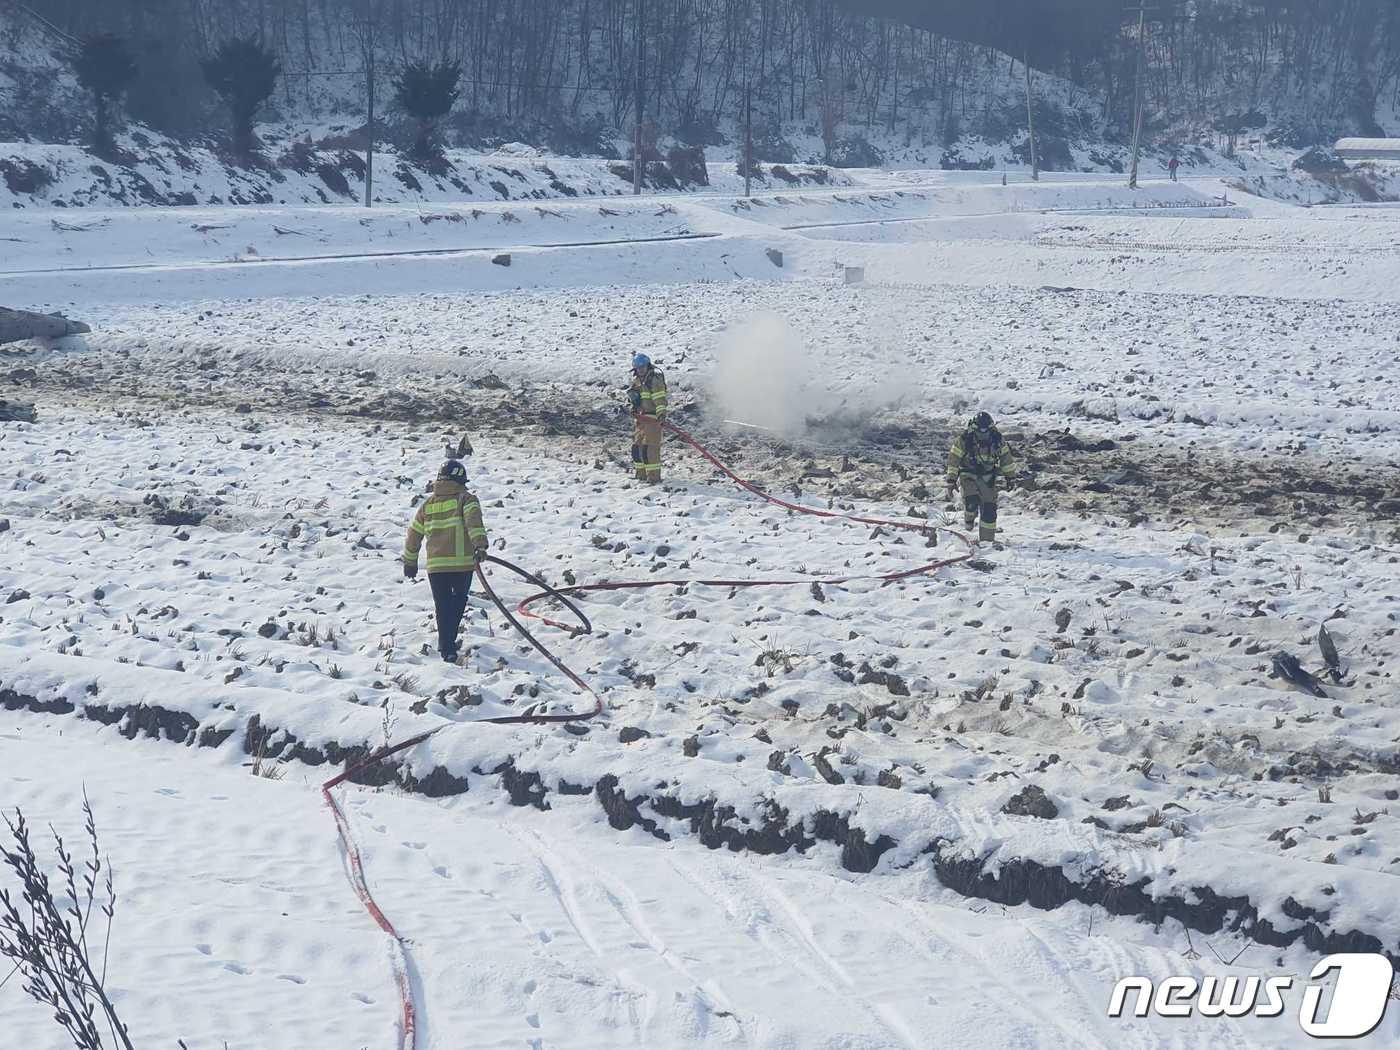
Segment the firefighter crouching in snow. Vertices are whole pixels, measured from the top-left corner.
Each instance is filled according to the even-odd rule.
[[[658,485],[661,480],[661,462],[662,424],[668,408],[666,383],[662,373],[655,369],[647,355],[638,353],[633,360],[633,379],[629,388],[629,402],[634,421],[633,461],[637,479]]]
[[[950,499],[957,487],[961,488],[967,530],[979,522],[979,541],[988,543],[996,541],[998,485],[1014,478],[1016,466],[1009,447],[988,413],[982,411],[969,422],[966,429],[955,441],[949,455],[947,469],[947,481]]]
[[[472,577],[479,555],[486,551],[488,542],[479,500],[466,489],[466,470],[461,462],[449,459],[441,468],[433,485],[431,494],[419,507],[408,529],[403,554],[404,578],[415,579],[418,569],[420,547],[426,542],[426,567],[434,601],[440,653],[444,661],[455,662],[458,656],[458,633],[469,599]]]

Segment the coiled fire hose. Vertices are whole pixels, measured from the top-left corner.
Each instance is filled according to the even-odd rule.
[[[485,594],[519,633],[564,676],[594,701],[591,708],[583,712],[541,713],[533,706],[520,714],[473,720],[469,723],[546,725],[586,721],[600,715],[605,708],[600,695],[581,677],[534,637],[499,597],[483,569],[487,563],[514,573],[541,590],[522,599],[514,610],[522,616],[577,634],[592,633],[591,621],[571,599],[592,592],[648,589],[666,586],[704,586],[742,588],[820,584],[838,585],[865,580],[890,583],[927,574],[972,558],[973,540],[959,532],[943,529],[966,546],[965,553],[889,574],[747,580],[693,578],[637,581],[604,581],[555,588],[533,573],[502,559],[486,554],[477,565],[476,574]],[[333,816],[344,853],[349,882],[366,910],[389,939],[390,962],[400,1001],[400,1015],[396,1024],[398,1050],[416,1050],[417,1015],[411,966],[404,940],[375,901],[367,883],[363,862],[347,817],[333,796],[333,789],[380,762],[424,742],[453,723],[449,722],[369,754],[322,784],[322,795]],[[663,419],[661,424],[743,489],[790,512],[928,535],[935,540],[937,530],[925,524],[868,517],[805,506],[776,497],[739,475],[687,432]],[[561,604],[577,618],[578,624],[565,623],[532,611],[529,607],[548,598]]]

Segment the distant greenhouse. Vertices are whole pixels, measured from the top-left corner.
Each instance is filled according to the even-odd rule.
[[[1335,148],[1338,155],[1349,161],[1400,161],[1400,138],[1343,138],[1337,142]]]

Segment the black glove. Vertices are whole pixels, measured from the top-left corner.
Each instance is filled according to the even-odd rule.
[[[640,412],[642,403],[642,399],[640,393],[632,390],[629,394],[629,403],[632,414],[636,414]]]
[[[410,563],[405,561],[403,565],[403,574],[405,579],[412,580],[416,578],[418,567],[416,563]]]

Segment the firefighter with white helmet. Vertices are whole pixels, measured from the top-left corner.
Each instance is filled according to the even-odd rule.
[[[443,661],[455,663],[459,654],[458,634],[470,595],[472,575],[480,558],[488,549],[488,537],[483,521],[480,501],[466,488],[467,476],[464,464],[454,459],[443,464],[432,487],[431,495],[420,504],[407,531],[403,553],[403,572],[406,579],[414,579],[418,573],[420,549],[426,546],[426,567],[434,601],[440,653]]]

